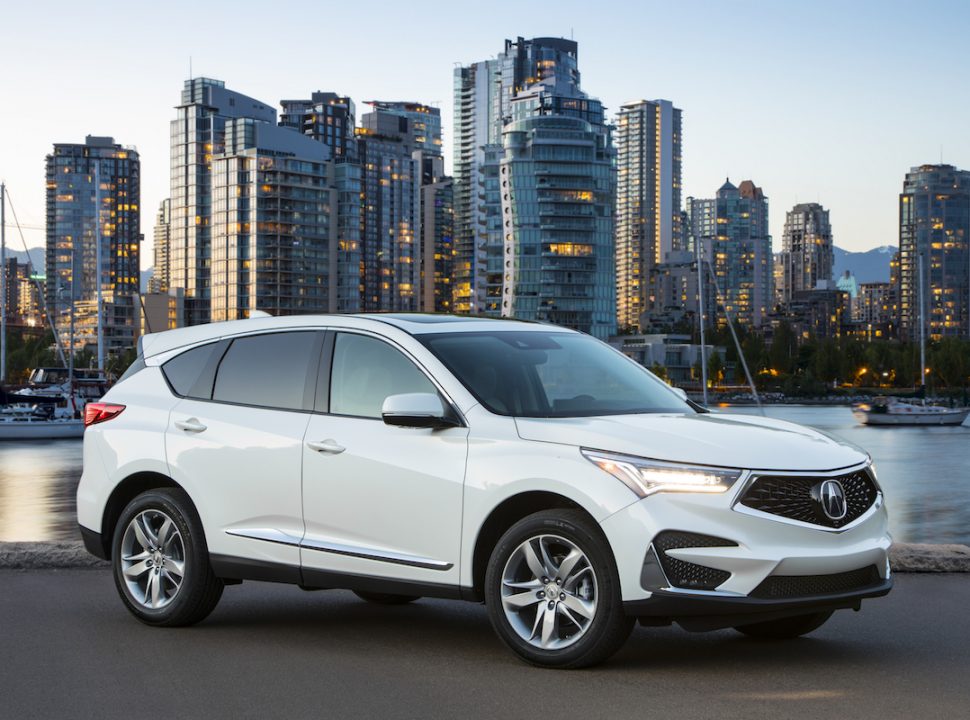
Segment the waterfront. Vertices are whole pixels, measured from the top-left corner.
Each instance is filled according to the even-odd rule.
[[[812,426],[865,448],[875,459],[880,482],[886,494],[892,532],[897,542],[970,543],[970,427],[936,427],[894,428],[867,427],[856,424],[848,407],[772,405],[764,409],[768,416]],[[54,541],[78,539],[73,498],[81,470],[81,442],[77,440],[0,443],[0,541]],[[718,408],[718,412],[757,414],[759,409],[750,407]]]

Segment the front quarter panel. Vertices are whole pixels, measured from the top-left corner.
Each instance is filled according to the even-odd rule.
[[[513,496],[528,492],[543,491],[566,497],[584,509],[598,522],[636,502],[637,498],[632,491],[583,457],[578,447],[553,443],[526,441],[518,436],[513,418],[494,415],[478,405],[470,409],[466,415],[470,428],[465,490],[462,547],[461,584],[466,587],[473,586],[473,557],[480,529],[494,509]]]

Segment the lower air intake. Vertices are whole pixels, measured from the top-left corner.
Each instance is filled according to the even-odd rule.
[[[873,565],[857,570],[835,574],[803,576],[769,576],[751,593],[751,597],[762,599],[782,599],[844,593],[863,589],[876,584],[881,580],[877,567]]]
[[[663,531],[654,538],[653,542],[659,561],[668,581],[672,587],[695,590],[713,590],[728,580],[732,574],[725,571],[677,559],[667,554],[668,550],[699,547],[736,547],[737,543],[722,538],[678,531]]]

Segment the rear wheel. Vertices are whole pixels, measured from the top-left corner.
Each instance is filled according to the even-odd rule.
[[[811,614],[739,626],[734,627],[738,632],[757,639],[792,639],[809,633],[819,628],[832,616],[833,611],[825,611]]]
[[[623,613],[619,582],[611,549],[599,528],[584,513],[574,510],[553,510],[536,513],[521,520],[506,532],[494,549],[486,571],[485,594],[489,617],[499,637],[524,660],[538,666],[556,668],[580,668],[603,661],[616,652],[627,639],[635,621]]]
[[[368,602],[384,605],[403,605],[420,599],[420,596],[404,595],[386,593],[363,591],[353,591],[358,597]]]
[[[115,528],[112,547],[112,567],[117,590],[129,611],[144,623],[156,626],[183,626],[197,623],[210,614],[220,599],[225,584],[212,572],[202,526],[186,493],[177,488],[161,488],[143,493],[131,501],[123,511]]]

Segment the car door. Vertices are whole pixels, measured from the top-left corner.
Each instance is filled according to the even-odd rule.
[[[386,396],[408,393],[441,393],[426,373],[407,353],[384,339],[363,333],[337,332],[329,336],[321,369],[330,358],[330,373],[318,383],[318,407],[327,411],[313,414],[305,436],[303,489],[306,532],[301,555],[304,577],[308,582],[349,586],[348,577],[380,578],[457,588],[464,474],[468,433],[466,426],[438,429],[393,427],[382,422],[381,409]]]
[[[299,581],[299,544],[303,536],[301,485],[303,439],[309,420],[324,332],[290,331],[239,337],[216,344],[200,378],[172,410],[166,435],[167,456],[173,478],[190,493],[199,511],[214,564],[231,574],[234,564],[246,568],[250,576]]]

